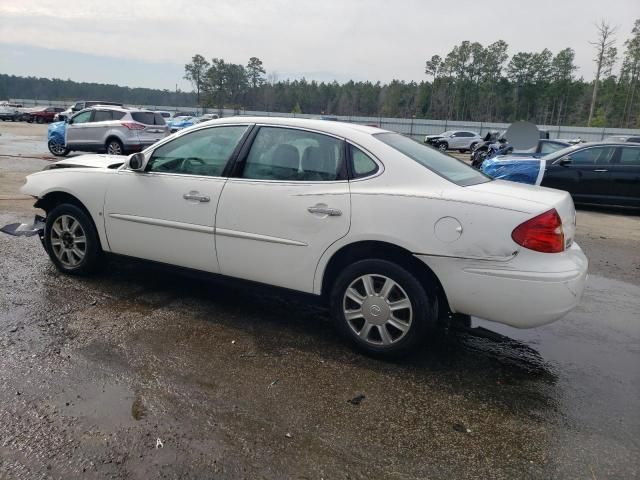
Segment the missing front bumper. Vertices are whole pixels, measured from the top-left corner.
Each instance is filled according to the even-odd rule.
[[[14,223],[6,225],[0,229],[1,232],[14,236],[24,236],[28,237],[38,235],[42,238],[44,234],[45,222],[45,218],[39,215],[35,215],[34,220],[31,224],[23,223]]]

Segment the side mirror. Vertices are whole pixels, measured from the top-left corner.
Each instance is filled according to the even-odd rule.
[[[559,163],[562,166],[570,165],[572,162],[571,157],[567,156],[567,157],[562,158]]]
[[[66,118],[66,123],[70,125],[73,124],[73,119],[71,118]]]
[[[145,164],[145,157],[143,153],[139,152],[128,157],[126,163],[126,167],[131,170],[139,172],[143,171]]]

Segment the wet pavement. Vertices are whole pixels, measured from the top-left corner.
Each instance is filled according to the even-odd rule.
[[[37,239],[0,236],[0,478],[246,478],[349,479],[391,478],[637,478],[640,473],[640,245],[637,235],[640,218],[601,212],[578,212],[589,228],[579,227],[577,239],[591,259],[591,272],[582,304],[562,321],[532,330],[518,330],[474,319],[472,329],[450,329],[434,337],[412,358],[394,362],[376,361],[351,351],[332,326],[326,310],[280,296],[184,276],[141,263],[111,259],[103,271],[89,278],[66,277],[53,269]],[[30,218],[24,201],[0,203],[0,225]],[[9,161],[0,153],[0,172],[11,170]]]

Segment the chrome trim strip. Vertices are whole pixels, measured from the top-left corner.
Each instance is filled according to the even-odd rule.
[[[164,227],[199,232],[199,233],[214,234],[215,232],[215,228],[211,226],[200,225],[174,221],[169,220],[157,219],[132,215],[114,213],[110,213],[109,216],[116,219],[138,223]]]
[[[216,228],[216,233],[217,235],[254,240],[287,245],[296,246],[307,246],[307,244],[299,241],[264,235],[251,233],[219,228]]]

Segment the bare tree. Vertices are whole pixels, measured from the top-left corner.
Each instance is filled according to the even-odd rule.
[[[593,59],[597,67],[592,96],[587,126],[590,126],[593,118],[597,97],[597,92],[601,74],[603,70],[610,70],[615,60],[616,50],[613,46],[615,42],[614,34],[618,28],[613,27],[603,20],[596,25],[598,36],[595,42],[588,42],[596,48],[596,57]]]

